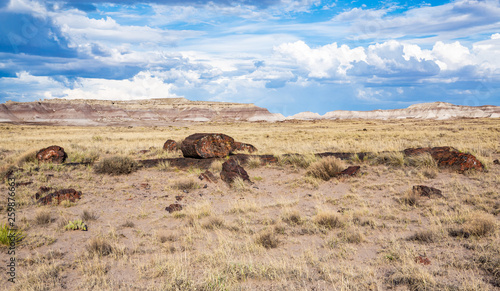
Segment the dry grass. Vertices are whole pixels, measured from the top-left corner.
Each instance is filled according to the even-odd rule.
[[[345,165],[343,161],[335,157],[327,157],[311,164],[307,169],[307,175],[315,178],[320,179],[327,181],[333,177],[334,177],[343,170],[345,169]]]
[[[47,209],[43,209],[36,212],[36,213],[33,221],[35,225],[42,226],[44,226],[50,224],[52,221],[52,217],[50,211],[46,210]]]
[[[90,161],[98,157],[133,155],[137,159],[172,158],[181,156],[181,152],[167,153],[160,149],[166,139],[179,140],[195,132],[213,132],[214,128],[239,140],[257,145],[260,154],[302,153],[306,158],[293,155],[281,159],[281,164],[262,166],[259,158],[251,158],[244,167],[252,178],[253,185],[244,184],[243,190],[223,183],[200,183],[196,177],[203,169],[181,170],[166,164],[151,168],[141,168],[127,175],[105,175],[96,173],[90,165],[63,165],[39,164],[25,158],[21,170],[12,173],[17,182],[34,182],[16,188],[18,226],[26,236],[20,243],[18,282],[13,288],[20,290],[357,290],[496,290],[500,284],[500,245],[498,228],[500,168],[491,161],[500,158],[498,119],[479,120],[465,119],[444,121],[394,120],[390,121],[335,121],[264,123],[224,123],[148,128],[109,127],[95,128],[0,125],[0,135],[10,137],[0,140],[0,161],[2,169],[17,162],[27,152],[54,144],[65,147],[71,161]],[[489,167],[487,172],[462,175],[435,167],[428,156],[407,157],[382,153],[413,147],[440,146],[447,145],[479,155]],[[326,181],[306,174],[313,163],[322,162],[311,153],[326,152],[371,152],[380,153],[363,160],[352,158],[345,165],[364,165],[363,175]],[[67,205],[37,206],[32,196],[40,186],[75,189],[83,192],[82,199]],[[420,184],[439,188],[446,194],[444,198],[410,197],[406,190]],[[75,218],[91,222],[89,231],[63,231],[64,225]],[[37,213],[47,210],[59,223],[48,223],[40,218],[43,228],[36,225]],[[179,202],[184,210],[169,214],[164,207]],[[7,201],[7,186],[3,183],[0,190],[0,200]],[[431,265],[423,265],[414,259],[419,255],[429,258]],[[223,162],[215,161],[210,170],[217,175]],[[1,246],[0,260],[8,261],[7,249]],[[141,149],[150,149],[146,154],[136,154]],[[6,205],[0,203],[0,210],[6,213]],[[0,278],[6,282],[5,271]]]
[[[132,159],[128,157],[118,156],[112,156],[114,157],[105,158],[99,161],[94,167],[95,172],[101,174],[117,175],[130,174],[138,169],[138,164]]]

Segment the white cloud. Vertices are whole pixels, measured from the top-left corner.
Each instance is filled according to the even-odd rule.
[[[2,93],[17,99],[20,101],[30,101],[34,99],[49,98],[60,97],[64,96],[63,92],[66,87],[62,83],[57,81],[50,77],[44,76],[34,76],[24,70],[16,74],[16,77],[6,77],[0,78],[0,86],[2,89]]]
[[[139,73],[131,79],[119,80],[98,79],[84,78],[79,78],[75,84],[74,88],[64,90],[65,98],[68,99],[94,99],[117,100],[131,100],[138,99],[161,98],[179,97],[170,92],[172,85],[164,83],[162,79],[153,75],[149,72],[145,71]]]
[[[432,55],[435,57],[436,63],[440,66],[441,70],[456,70],[464,66],[473,64],[473,60],[469,51],[469,49],[463,46],[457,41],[453,43],[448,44],[438,41],[434,46],[432,50]]]
[[[491,39],[500,39],[500,33],[496,33],[491,35]]]
[[[359,47],[358,48],[350,49],[346,44],[339,47],[334,43],[313,49],[301,40],[293,43],[286,43],[274,48],[274,51],[286,58],[290,58],[296,61],[298,65],[308,71],[308,76],[314,78],[331,78],[335,76],[344,76],[347,70],[352,67],[352,62],[364,60],[367,58],[363,48]]]

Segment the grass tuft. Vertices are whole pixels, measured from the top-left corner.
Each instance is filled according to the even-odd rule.
[[[339,159],[335,157],[327,157],[311,164],[308,168],[307,175],[309,176],[327,181],[331,178],[336,176],[340,172],[345,169],[345,164]]]
[[[86,248],[89,254],[92,256],[96,255],[100,257],[101,256],[106,256],[112,253],[113,252],[113,248],[112,247],[104,238],[100,237],[94,237],[89,243]]]
[[[257,236],[255,240],[256,243],[266,248],[267,249],[274,248],[278,247],[278,246],[280,242],[279,238],[273,232],[269,231],[265,231]]]
[[[109,157],[99,161],[97,165],[95,165],[94,169],[96,173],[102,174],[117,175],[130,174],[138,169],[138,164],[134,160],[129,157],[117,156],[112,156],[114,157]]]
[[[334,213],[320,212],[313,219],[314,223],[321,227],[323,227],[327,229],[340,228],[344,227],[345,224],[341,217]]]
[[[52,221],[51,215],[50,211],[44,209],[36,212],[34,219],[34,224],[39,225],[47,225],[51,223]]]

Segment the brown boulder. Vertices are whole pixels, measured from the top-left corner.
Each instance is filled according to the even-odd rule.
[[[213,173],[208,170],[207,169],[204,173],[200,174],[200,176],[198,178],[203,181],[203,180],[214,183],[217,183],[217,178]]]
[[[458,150],[451,147],[436,147],[432,148],[427,148],[405,149],[404,154],[408,156],[416,155],[428,152],[437,163],[439,167],[450,168],[461,173],[470,169],[474,169],[480,171],[482,171],[484,168],[483,164],[473,155],[464,153],[460,153]]]
[[[496,158],[493,162],[494,164],[499,165],[500,165],[500,161],[497,159]]]
[[[360,168],[360,166],[349,166],[349,167],[338,174],[339,175],[350,176],[354,176],[359,172]]]
[[[230,159],[225,162],[224,162],[222,166],[222,170],[220,174],[221,179],[225,182],[229,184],[230,184],[238,177],[240,177],[245,181],[251,182],[248,173],[243,169],[245,168],[241,167],[235,159]]]
[[[176,141],[170,139],[166,141],[163,146],[163,149],[169,152],[171,152],[176,151],[178,147]]]
[[[234,150],[234,139],[231,137],[224,134],[210,133],[197,133],[187,137],[181,144],[181,150],[184,157],[199,158],[220,158],[228,156],[230,152]]]
[[[248,151],[246,152],[252,153],[257,151],[257,148],[254,146],[250,144],[238,142],[234,142],[234,151],[238,150],[239,151]]]
[[[67,155],[62,147],[56,146],[50,146],[50,147],[42,149],[41,150],[37,152],[36,157],[37,160],[43,162],[63,163],[66,159]]]
[[[177,211],[179,211],[183,209],[182,205],[175,203],[176,204],[171,204],[167,207],[164,209],[170,213]]]
[[[431,196],[434,196],[443,197],[442,192],[442,191],[436,188],[430,187],[423,185],[414,185],[412,191],[413,189],[413,193],[420,196],[425,196],[431,198]]]
[[[81,199],[82,192],[74,190],[75,189],[61,189],[46,196],[39,199],[38,200],[37,202],[44,205],[48,205],[53,203],[60,204],[62,201],[67,200],[74,202],[78,199]]]

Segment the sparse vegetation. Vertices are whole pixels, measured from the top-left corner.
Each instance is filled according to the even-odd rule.
[[[87,225],[81,220],[75,220],[73,221],[69,221],[67,225],[65,226],[65,230],[80,230],[87,231]]]
[[[31,162],[29,158],[10,176],[16,180],[16,227],[22,231],[16,259],[20,266],[14,290],[57,290],[61,289],[104,290],[136,289],[161,290],[310,290],[369,290],[386,289],[419,290],[492,290],[500,286],[499,212],[500,208],[498,188],[500,169],[492,160],[500,159],[498,119],[466,119],[442,121],[403,120],[287,122],[279,123],[199,123],[182,126],[148,128],[130,127],[103,127],[99,128],[0,125],[0,134],[7,133],[10,139],[0,139],[0,162],[4,171],[8,165],[16,166],[22,153],[55,144],[64,147],[68,155],[68,162],[83,161],[98,153],[100,158],[129,155],[135,159],[160,159],[181,157],[181,152],[168,153],[160,149],[166,138],[179,140],[195,132],[213,132],[214,126],[221,132],[257,146],[260,154],[280,155],[286,153],[300,153],[306,156],[287,155],[277,164],[260,165],[260,158],[250,158],[244,166],[254,184],[242,182],[242,188],[231,187],[219,179],[216,184],[196,177],[207,168],[196,164],[190,169],[168,164],[144,164],[140,171],[129,175],[103,175],[93,170],[98,165],[60,165]],[[450,145],[464,152],[478,153],[489,166],[488,171],[462,174],[436,167],[428,155],[409,157],[388,153],[409,148]],[[327,161],[312,155],[319,152],[373,152],[378,154],[348,159],[342,169],[362,164],[363,175],[328,180],[307,174],[313,165]],[[41,186],[60,189],[73,188],[83,193],[80,200],[47,206],[37,205],[33,196]],[[424,185],[442,190],[444,197],[412,196],[412,185]],[[88,223],[89,232],[63,231],[69,221],[76,219]],[[224,159],[215,159],[209,169],[217,177]],[[182,205],[182,210],[169,213],[164,208],[175,203]],[[0,194],[7,202],[8,184],[0,183]],[[7,242],[2,244],[1,260],[8,261]],[[0,203],[0,211],[6,215],[8,206]]]
[[[320,179],[327,181],[333,177],[334,177],[343,170],[345,169],[345,164],[339,159],[335,157],[327,157],[313,163],[308,167],[307,171],[307,175]]]
[[[130,174],[138,169],[138,164],[132,159],[128,157],[118,156],[114,156],[112,157],[104,158],[97,163],[94,168],[95,172],[101,174],[117,175]]]

